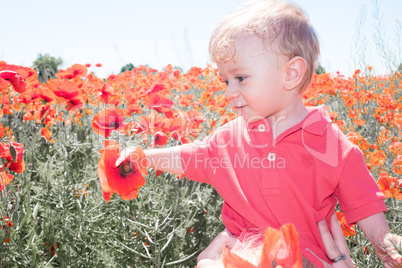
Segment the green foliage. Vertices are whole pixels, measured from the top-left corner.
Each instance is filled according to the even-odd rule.
[[[321,74],[326,73],[326,71],[324,67],[320,64],[318,64],[318,65],[315,69],[315,73],[317,74]]]
[[[325,100],[325,105],[328,106],[330,111],[335,111],[344,122],[344,129],[352,130],[358,132],[367,140],[369,144],[378,144],[381,139],[381,131],[389,131],[389,137],[399,137],[401,132],[400,127],[387,123],[380,123],[374,116],[376,109],[379,109],[379,104],[373,100],[366,101],[361,100],[348,109],[341,100],[340,90],[337,90],[335,95],[331,96]],[[359,227],[355,224],[356,232],[356,236],[347,237],[347,241],[350,251],[352,259],[358,267],[383,267],[383,263],[377,256],[373,246]],[[394,85],[397,85],[393,92],[394,99],[398,99],[402,97],[402,93],[398,88],[402,81],[398,76],[392,76],[387,80],[383,80],[379,81],[368,75],[363,83],[356,77],[354,92],[364,91],[374,95],[381,95]],[[385,215],[392,234],[402,235],[402,220],[401,207],[402,201],[394,198],[387,198],[385,201],[387,208]],[[400,179],[402,177],[395,173],[392,168],[396,155],[388,150],[392,140],[391,139],[384,142],[380,149],[384,150],[387,156],[384,162],[381,166],[369,166],[370,172],[377,181],[381,172],[385,172]],[[359,113],[359,117],[367,122],[361,126],[355,126],[349,115],[349,110],[353,111],[355,108]],[[364,152],[366,164],[372,162],[368,157],[369,153]],[[371,153],[375,149],[369,149]],[[400,244],[398,249],[401,250]],[[338,209],[340,212],[339,204]]]
[[[116,193],[108,204],[104,201],[97,173],[97,164],[100,157],[101,139],[92,129],[92,118],[88,116],[81,119],[82,126],[75,124],[66,125],[60,122],[51,127],[55,143],[50,143],[41,137],[41,125],[31,121],[24,122],[22,116],[10,115],[3,115],[2,123],[7,122],[9,127],[17,131],[17,140],[25,145],[24,159],[27,169],[21,174],[17,174],[0,199],[0,215],[8,215],[12,220],[14,226],[0,230],[0,241],[10,238],[9,242],[0,244],[0,267],[195,267],[196,257],[224,227],[220,219],[221,199],[212,187],[184,179],[180,180],[168,172],[156,177],[153,170],[149,170],[146,185],[139,190],[138,198],[130,201],[124,201]],[[137,136],[126,138],[114,132],[112,137],[122,144],[137,144],[141,138]],[[4,220],[0,224],[5,225]]]
[[[92,108],[87,103],[86,108],[93,109],[93,115],[80,118],[79,123],[69,124],[57,121],[51,128],[55,142],[51,144],[41,136],[42,123],[23,120],[23,112],[7,114],[0,118],[2,124],[12,129],[17,141],[24,144],[26,169],[23,174],[15,174],[15,178],[0,195],[0,251],[0,267],[194,267],[198,253],[205,248],[224,227],[220,218],[222,200],[211,186],[184,179],[178,179],[175,175],[164,173],[157,177],[152,169],[145,185],[139,191],[137,200],[123,201],[116,193],[108,204],[104,201],[97,173],[97,169],[102,139],[92,130],[92,117],[103,107]],[[354,128],[372,144],[376,143],[382,130],[386,129],[391,131],[390,135],[398,137],[402,130],[387,123],[380,123],[374,116],[374,111],[379,108],[378,103],[358,101],[351,109],[361,110],[360,117],[368,123]],[[359,267],[382,267],[381,262],[361,230],[357,227],[357,234],[347,240],[353,257]],[[345,90],[340,82],[333,95],[320,94],[317,98],[327,105],[331,111],[336,111],[345,123],[345,129],[353,125],[348,108],[340,95]],[[399,88],[401,80],[379,82],[369,77],[366,84],[356,80],[357,91],[350,90],[350,94],[361,91],[380,95],[390,88]],[[388,210],[385,214],[393,233],[402,234],[400,206],[402,201],[391,198],[386,200]],[[140,145],[146,148],[141,135],[123,136],[114,131],[110,138],[119,141],[123,148],[129,145]],[[199,110],[212,122],[219,120],[222,115],[216,111],[212,112],[202,103]],[[191,84],[186,94],[193,94],[198,101],[204,92]],[[387,158],[381,168],[392,171],[393,154],[387,151]],[[202,125],[204,131],[198,136],[201,140],[212,127],[205,121]],[[371,171],[376,179],[382,169],[374,166]],[[216,78],[199,75],[198,81]],[[177,141],[171,139],[166,147],[177,145]],[[402,94],[395,89],[394,98],[399,99]],[[7,226],[6,217],[12,220],[12,226]],[[189,110],[193,107],[177,107],[181,110]],[[384,148],[388,147],[390,141],[385,141]],[[66,118],[71,114],[64,110]]]
[[[400,64],[399,65],[397,69],[397,72],[400,73],[402,73],[402,63]]]
[[[56,78],[56,74],[59,70],[59,66],[63,65],[63,61],[61,58],[57,58],[49,55],[50,54],[39,54],[37,59],[33,62],[33,67],[38,71],[39,77],[38,75],[38,80],[42,83],[46,83],[47,81],[48,80],[52,78]]]
[[[131,63],[124,65],[121,69],[120,73],[122,73],[128,70],[131,71],[134,67],[135,66]]]

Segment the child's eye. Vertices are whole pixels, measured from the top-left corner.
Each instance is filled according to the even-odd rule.
[[[223,80],[223,82],[227,85],[230,83],[226,80]]]
[[[244,76],[237,76],[236,79],[240,82],[242,82],[248,77]]]

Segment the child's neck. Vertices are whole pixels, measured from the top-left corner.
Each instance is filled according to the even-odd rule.
[[[281,134],[287,130],[301,122],[308,114],[309,112],[301,100],[288,106],[288,108],[270,117],[271,128],[273,132],[273,139],[275,139]]]

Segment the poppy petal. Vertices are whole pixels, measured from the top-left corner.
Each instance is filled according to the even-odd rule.
[[[222,261],[225,268],[258,268],[249,262],[243,259],[234,253],[229,250],[228,248],[224,248],[222,251]]]

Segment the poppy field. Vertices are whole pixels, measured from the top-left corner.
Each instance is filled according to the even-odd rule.
[[[209,135],[216,128],[237,117],[224,98],[225,85],[211,66],[204,68],[192,67],[187,73],[170,65],[161,70],[138,66],[119,74],[113,74],[105,79],[97,78],[91,70],[102,68],[101,64],[75,64],[56,74],[57,78],[41,83],[35,70],[29,67],[19,66],[0,61],[0,263],[1,267],[195,267],[197,256],[223,228],[220,216],[222,200],[212,187],[188,180],[180,174],[173,174],[142,168],[129,159],[116,168],[114,164],[121,150],[129,146],[137,147],[136,154],[142,159],[143,149],[168,147],[191,142]],[[333,122],[363,151],[366,163],[385,196],[388,210],[385,214],[393,233],[402,234],[402,74],[396,73],[380,76],[372,75],[370,68],[363,73],[357,69],[351,78],[338,73],[316,75],[312,84],[303,95],[306,106],[326,105]],[[373,248],[357,226],[348,226],[340,210],[336,214],[348,241],[353,259],[359,267],[382,267]]]

